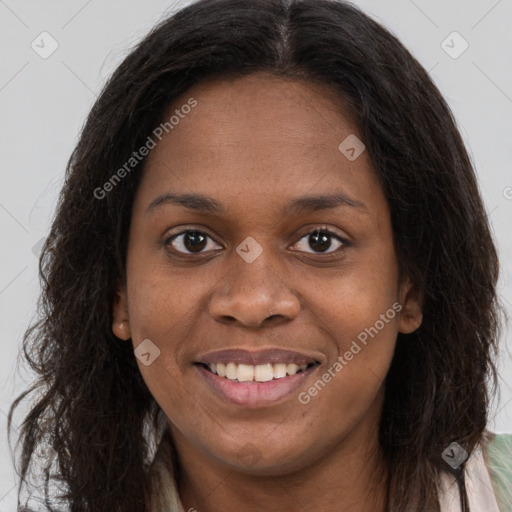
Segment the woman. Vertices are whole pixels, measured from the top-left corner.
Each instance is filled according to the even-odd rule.
[[[64,484],[61,501],[71,511],[327,511],[511,511],[511,436],[495,436],[486,430],[499,328],[498,261],[470,160],[446,103],[424,69],[393,35],[349,4],[327,0],[285,1],[204,0],[190,5],[157,26],[119,66],[93,108],[69,163],[58,211],[41,257],[42,319],[27,332],[25,353],[42,378],[13,404],[41,385],[45,391],[24,422],[21,474],[25,481],[34,450],[46,439],[55,456],[47,458],[46,473]],[[51,491],[45,488],[47,510],[53,510]]]

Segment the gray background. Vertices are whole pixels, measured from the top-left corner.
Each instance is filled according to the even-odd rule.
[[[7,412],[12,400],[30,384],[31,374],[18,357],[22,336],[34,312],[39,289],[36,255],[49,226],[66,164],[87,114],[104,82],[134,44],[161,18],[189,2],[150,0],[123,1],[71,0],[64,2],[53,0],[0,0],[0,46],[3,50],[0,74],[0,151],[1,173],[0,205],[1,251],[0,280],[0,321],[2,326],[0,369],[0,512],[16,510],[15,477],[6,435]],[[481,189],[498,245],[501,261],[500,295],[510,315],[512,311],[512,249],[510,222],[512,215],[512,75],[510,68],[512,52],[512,0],[449,1],[443,0],[367,0],[353,2],[394,32],[430,73],[452,108],[478,172]],[[512,432],[512,362],[508,349],[512,337],[505,326],[503,330],[500,386],[501,398],[495,402],[489,427],[496,432]],[[51,49],[52,40],[41,32],[48,32],[58,45],[56,51],[44,60],[32,47],[32,43],[41,52]]]

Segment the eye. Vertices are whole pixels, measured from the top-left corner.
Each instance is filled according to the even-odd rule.
[[[314,254],[326,253],[331,254],[341,247],[345,247],[351,245],[348,241],[334,232],[324,227],[309,232],[296,243],[301,251],[310,252]],[[182,254],[200,254],[216,247],[210,247],[208,240],[215,241],[206,233],[196,229],[187,229],[171,236],[165,242],[166,247],[172,246],[173,250]],[[307,251],[308,245],[314,251]],[[334,250],[329,251],[333,245],[334,238]]]
[[[326,228],[318,228],[303,236],[296,245],[302,244],[302,249],[299,250],[305,250],[308,246],[314,249],[312,252],[317,254],[320,253],[326,253],[330,254],[337,251],[338,248],[351,245],[348,241],[332,231]],[[327,251],[333,246],[332,239],[335,239],[335,246],[337,243],[339,247],[335,247],[333,251]]]
[[[181,232],[170,237],[165,241],[165,247],[172,245],[173,249],[180,253],[189,254],[196,254],[201,253],[204,249],[208,247],[208,239],[213,240],[207,233],[194,229],[190,229]]]

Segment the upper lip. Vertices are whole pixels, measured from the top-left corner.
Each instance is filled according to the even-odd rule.
[[[319,363],[320,356],[293,351],[275,348],[270,348],[266,349],[255,350],[239,349],[226,349],[209,352],[201,356],[197,362],[207,364],[229,363],[253,365],[276,363],[294,364],[301,365],[315,363]]]

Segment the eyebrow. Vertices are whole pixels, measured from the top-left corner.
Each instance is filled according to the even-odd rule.
[[[326,194],[315,196],[305,196],[299,197],[291,201],[284,209],[282,213],[283,216],[296,214],[306,212],[310,213],[323,210],[332,209],[342,206],[347,206],[358,209],[365,213],[369,213],[367,207],[361,202],[342,193]],[[165,204],[175,204],[194,211],[216,214],[226,214],[228,210],[222,203],[213,198],[200,194],[193,193],[185,194],[179,194],[165,193],[152,201],[147,208],[146,212],[148,213]]]

